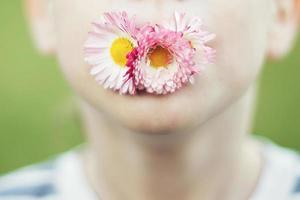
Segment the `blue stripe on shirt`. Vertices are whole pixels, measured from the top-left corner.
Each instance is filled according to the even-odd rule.
[[[293,189],[293,193],[300,193],[300,176],[297,180]]]
[[[22,186],[9,189],[2,191],[0,191],[0,197],[3,196],[22,196],[39,197],[43,197],[51,195],[54,195],[56,192],[54,185],[51,183],[44,183],[34,186]]]

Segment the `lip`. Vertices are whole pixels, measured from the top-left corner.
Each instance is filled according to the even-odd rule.
[[[126,94],[123,96],[126,96],[130,98],[130,97],[133,98],[143,98],[141,97],[148,98],[146,97],[151,98],[151,97],[154,98],[164,98],[169,97],[180,94],[181,92],[181,94],[186,90],[192,86],[192,84],[186,84],[184,85],[180,88],[176,90],[172,93],[162,94],[150,93],[145,90],[146,89],[141,90],[137,90],[135,95]]]
[[[122,94],[122,96],[131,97],[131,98],[140,97],[163,97],[168,96],[174,93],[164,94],[166,95],[160,94],[151,93],[147,92],[144,88],[143,90],[138,90],[137,89],[136,94],[132,95],[128,94]],[[116,94],[119,94],[117,91]],[[176,92],[175,90],[174,94]]]
[[[136,95],[133,96],[144,97],[148,96],[155,97],[163,97],[172,95],[174,93],[163,94],[165,95],[161,94],[150,93],[145,90],[138,90],[136,94]]]
[[[136,93],[135,97],[136,96],[146,96],[150,95],[155,96],[159,96],[151,93],[149,93],[145,90],[137,90]]]

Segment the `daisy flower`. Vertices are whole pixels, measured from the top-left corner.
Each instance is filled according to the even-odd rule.
[[[211,33],[208,31],[204,29],[204,26],[201,19],[197,17],[189,18],[187,17],[185,13],[182,13],[175,11],[171,19],[163,25],[166,28],[177,32],[182,33],[184,38],[190,41],[191,46],[196,49],[196,56],[195,54],[198,70],[199,72],[204,69],[205,64],[212,63],[214,59],[216,52],[215,50],[207,45],[208,42],[215,38],[215,34]]]
[[[145,89],[148,93],[163,94],[172,93],[174,92],[188,82],[192,80],[192,75],[197,72],[194,61],[195,50],[191,46],[188,40],[184,39],[182,33],[171,31],[161,26],[157,25],[153,26],[146,25],[141,28],[137,36],[138,42],[138,47],[128,55],[128,60],[127,65],[129,68],[128,73],[128,77],[134,77],[137,86],[139,90]]]
[[[125,75],[127,71],[127,54],[134,50],[137,45],[136,36],[138,29],[134,23],[134,19],[129,19],[129,18],[126,12],[111,12],[104,14],[102,19],[93,23],[93,30],[89,34],[89,36],[85,44],[85,61],[92,66],[90,72],[91,75],[95,76],[96,81],[104,86],[105,89],[109,88],[119,92],[121,94],[135,94],[136,89],[134,84],[133,79],[126,79]]]

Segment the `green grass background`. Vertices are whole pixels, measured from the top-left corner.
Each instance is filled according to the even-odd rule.
[[[0,7],[0,174],[22,166],[37,162],[63,151],[81,142],[80,123],[72,98],[72,93],[64,80],[54,59],[40,56],[33,47],[30,39],[23,15],[22,1],[16,0],[0,0]],[[267,64],[260,79],[260,87],[257,111],[255,119],[254,133],[268,137],[281,145],[300,150],[300,85],[299,81],[300,71],[300,40],[293,52],[286,58],[279,62]]]

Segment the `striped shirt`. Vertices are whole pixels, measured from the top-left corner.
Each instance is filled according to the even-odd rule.
[[[83,171],[83,166],[80,159],[78,150],[72,150],[61,155],[53,160],[20,169],[15,172],[6,175],[0,178],[0,200],[97,200],[97,196],[90,187]],[[265,160],[265,164],[258,184],[250,200],[300,200],[300,158],[298,154],[286,148],[280,147],[273,143],[269,142],[264,142],[263,153]]]

